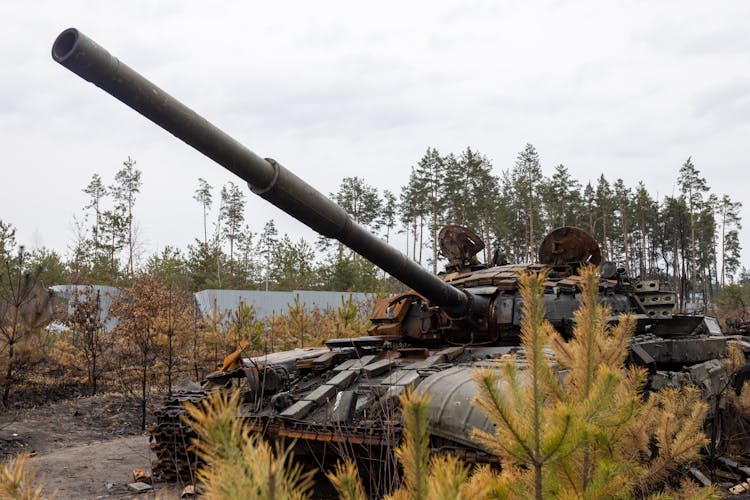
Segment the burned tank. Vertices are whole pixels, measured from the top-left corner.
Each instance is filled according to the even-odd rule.
[[[634,279],[610,262],[602,262],[598,243],[582,229],[565,227],[554,230],[541,243],[537,264],[510,264],[497,252],[491,261],[483,264],[476,256],[485,245],[471,230],[451,225],[440,231],[440,247],[448,262],[444,272],[435,276],[352,221],[342,209],[273,159],[261,158],[124,64],[74,28],[60,33],[51,50],[54,60],[99,87],[246,181],[251,190],[324,236],[340,241],[408,286],[410,291],[377,303],[368,337],[328,340],[323,347],[291,350],[245,359],[240,350],[228,357],[222,369],[201,383],[177,395],[160,410],[158,423],[151,429],[157,458],[154,469],[163,479],[191,480],[196,460],[188,450],[192,431],[181,422],[183,401],[198,401],[214,388],[235,386],[244,392],[242,416],[248,426],[270,440],[296,440],[296,454],[323,468],[343,457],[358,457],[363,472],[370,472],[384,492],[388,490],[394,466],[390,456],[400,440],[400,419],[397,396],[409,386],[433,396],[428,410],[434,451],[452,453],[474,464],[497,460],[469,438],[472,428],[492,429],[489,420],[471,404],[476,392],[471,376],[473,370],[519,351],[519,329],[522,305],[517,291],[519,271],[547,272],[544,300],[548,319],[564,337],[572,335],[574,313],[580,300],[578,268],[585,263],[601,266],[600,297],[616,313],[635,313],[638,329],[630,348],[630,362],[648,368],[650,389],[695,383],[715,409],[729,381],[722,362],[732,338],[748,348],[747,338],[724,336],[713,317],[675,314],[675,294],[656,281]]]

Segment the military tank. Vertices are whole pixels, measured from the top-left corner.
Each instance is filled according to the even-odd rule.
[[[475,257],[485,245],[470,229],[451,225],[440,231],[439,243],[447,264],[444,272],[435,276],[354,222],[342,209],[273,159],[260,157],[124,64],[79,31],[71,28],[60,33],[51,50],[54,60],[99,87],[246,181],[250,190],[324,236],[338,240],[409,287],[411,291],[377,302],[368,337],[327,340],[323,347],[290,350],[247,359],[242,357],[241,348],[227,359],[222,369],[181,392],[161,408],[152,435],[157,458],[153,470],[164,479],[192,480],[196,459],[188,449],[192,431],[181,421],[184,401],[197,401],[216,388],[232,386],[244,391],[242,417],[248,426],[269,440],[296,440],[296,456],[324,469],[342,457],[358,457],[361,472],[370,472],[374,483],[387,492],[395,468],[391,453],[400,442],[399,394],[411,386],[432,396],[428,411],[434,451],[453,454],[473,463],[490,463],[497,460],[468,437],[473,428],[491,430],[492,424],[471,402],[477,392],[470,375],[476,369],[518,352],[521,309],[517,279],[521,271],[547,272],[544,300],[548,319],[565,338],[573,335],[573,314],[580,302],[580,265],[600,265],[600,299],[611,306],[613,314],[630,313],[637,315],[637,331],[630,349],[630,362],[649,368],[649,388],[697,384],[715,409],[729,381],[722,362],[732,338],[748,348],[747,338],[724,336],[713,317],[675,314],[676,295],[656,281],[634,279],[610,262],[602,262],[598,243],[582,229],[567,226],[550,232],[540,246],[537,264],[510,264],[498,253],[486,264]]]

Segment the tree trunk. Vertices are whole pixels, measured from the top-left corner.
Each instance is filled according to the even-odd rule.
[[[417,217],[415,214],[413,221],[413,231],[412,252],[412,260],[417,261],[416,257],[417,255],[416,251],[417,245]]]
[[[97,392],[97,372],[96,374],[97,366],[97,362],[96,351],[95,353],[96,347],[92,351],[92,357],[90,377],[90,382],[92,389],[92,395],[95,395]]]
[[[533,194],[530,188],[528,204],[529,215],[529,239],[528,256],[527,260],[532,263],[534,259],[535,243],[534,225],[533,206]]]
[[[423,240],[423,231],[424,223],[423,218],[420,214],[419,221],[419,253],[418,262],[421,266],[422,262]]]
[[[645,214],[642,210],[641,215],[641,244],[640,267],[640,279],[645,279],[646,273],[646,259],[648,255],[646,244],[646,235]]]
[[[146,356],[144,355],[143,361],[142,372],[142,390],[141,413],[142,415],[141,430],[145,432],[146,426],[146,408],[147,376],[147,366],[148,361]]]
[[[206,206],[204,203],[203,208],[203,212],[204,232],[204,244],[206,248],[208,248],[207,237],[207,215]]]
[[[404,252],[407,257],[409,256],[410,245],[409,242],[409,230],[408,223],[406,223],[405,225],[404,223],[405,235],[405,252]]]
[[[167,368],[168,388],[168,394],[171,398],[172,392],[172,379],[173,357],[173,348],[172,339],[173,335],[171,331],[168,334],[168,364]]]
[[[234,232],[233,230],[230,234],[229,242],[230,244],[230,276],[232,279],[233,282],[234,280],[234,269],[233,250],[234,236]]]
[[[112,233],[111,246],[110,261],[112,276],[114,278],[116,277],[115,262],[115,257],[114,259],[115,251],[115,235],[114,230],[113,228]]]
[[[625,268],[628,273],[630,272],[629,253],[629,242],[628,233],[627,220],[625,216],[622,217],[623,233],[623,244],[624,252]]]
[[[715,289],[718,294],[719,273],[718,266],[718,255],[717,251],[718,243],[716,234],[714,234],[713,239],[713,246],[712,244],[713,252],[712,262],[713,268],[713,281],[709,283],[710,289],[713,297]]]
[[[3,390],[3,394],[2,399],[3,405],[7,408],[8,406],[10,390],[11,390],[13,372],[14,354],[14,341],[10,340],[8,343],[8,362],[6,370],[5,379],[5,386]]]
[[[542,469],[542,465],[535,462],[534,466],[535,494],[535,498],[538,500],[543,500],[543,492]]]
[[[693,208],[691,202],[690,214],[691,236],[691,271],[690,275],[691,277],[691,302],[695,303],[695,294],[697,278],[696,259],[695,225],[694,218]]]
[[[603,209],[602,214],[602,229],[603,233],[602,244],[603,242],[602,249],[603,259],[610,260],[610,256],[607,239],[607,220],[606,213]]]
[[[130,209],[128,219],[128,235],[129,257],[129,267],[131,279],[134,274],[134,266],[133,255],[134,251],[133,246],[132,223],[132,209]]]
[[[198,299],[194,298],[193,303],[193,318],[194,322],[193,327],[193,344],[192,353],[194,373],[196,381],[200,380],[198,364],[198,343],[197,320],[197,310],[196,303]]]
[[[437,206],[433,202],[432,213],[432,225],[431,230],[433,242],[433,274],[437,274],[437,270],[438,250],[437,251],[438,243],[437,218]]]
[[[722,219],[722,230],[721,253],[721,287],[725,287],[725,271],[726,249],[725,245],[726,229],[726,221]]]
[[[680,301],[680,308],[682,308],[682,298],[681,289],[679,286],[679,278],[678,247],[678,232],[677,223],[675,219],[673,222],[673,270],[674,290],[678,294]]]
[[[681,264],[681,293],[682,303],[685,303],[689,297],[687,286],[689,281],[688,274],[686,268],[685,245],[684,236],[681,240],[680,250]]]
[[[489,217],[485,213],[483,217],[483,221],[485,244],[485,263],[489,264],[492,258],[491,232],[490,228]]]

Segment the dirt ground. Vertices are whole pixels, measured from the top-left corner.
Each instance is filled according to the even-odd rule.
[[[133,469],[149,470],[152,458],[147,434],[140,431],[140,408],[136,400],[117,395],[107,395],[73,399],[45,406],[0,413],[0,461],[20,451],[27,451],[33,455],[32,463],[38,468],[46,494],[54,494],[57,499],[136,498],[179,498],[179,489],[162,484],[154,484],[155,493],[135,494],[127,489],[127,484],[133,482]]]

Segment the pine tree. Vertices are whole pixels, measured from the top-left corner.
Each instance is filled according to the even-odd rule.
[[[622,239],[620,243],[622,251],[622,255],[624,266],[629,274],[631,270],[630,259],[630,248],[631,216],[631,202],[632,194],[630,189],[626,187],[623,180],[618,178],[613,185],[614,197],[614,201],[616,208],[615,212],[619,212],[620,216],[619,221]]]
[[[207,229],[207,215],[211,208],[212,204],[212,187],[202,178],[198,179],[199,186],[195,191],[193,197],[195,200],[201,204],[203,212],[204,240],[204,244],[208,246]]]
[[[354,221],[374,233],[379,229],[381,202],[377,189],[369,185],[361,177],[345,177],[342,181],[337,192],[330,196]],[[336,257],[340,260],[344,259],[346,254],[355,260],[360,257],[353,252],[345,250],[342,243],[336,242],[337,252]],[[330,248],[331,241],[320,236],[319,243],[323,248]]]
[[[229,242],[229,252],[230,274],[233,281],[235,277],[235,266],[234,251],[237,241],[240,237],[240,233],[245,220],[244,210],[245,208],[245,196],[242,190],[236,185],[230,181],[222,187],[221,194],[221,201],[220,218],[223,230],[222,236]]]
[[[190,283],[191,290],[200,290],[208,288],[221,288],[221,282],[217,273],[217,264],[227,259],[220,248],[212,244],[206,244],[202,241],[196,238],[193,244],[188,245],[187,257],[185,263]]]
[[[142,184],[141,179],[141,171],[134,168],[136,161],[129,157],[123,163],[123,167],[115,174],[115,183],[108,189],[113,197],[115,204],[112,223],[116,217],[123,219],[115,224],[127,229],[122,238],[127,246],[128,250],[128,257],[127,268],[131,277],[134,275],[135,229],[133,212],[136,196],[139,192]]]
[[[442,158],[444,175],[443,176],[441,188],[441,196],[443,203],[444,218],[446,223],[461,225],[468,225],[468,213],[471,193],[468,181],[469,172],[468,174],[469,163],[459,155],[458,158],[455,154],[451,153]],[[428,199],[425,192],[425,198]]]
[[[100,226],[104,237],[100,242],[103,252],[102,256],[107,262],[102,262],[102,266],[106,265],[106,279],[109,283],[113,283],[117,282],[120,274],[120,265],[118,256],[120,252],[127,244],[127,233],[128,221],[126,212],[123,211],[124,206],[118,204],[112,209],[105,210],[102,214],[102,220]],[[94,272],[99,264],[97,259],[94,263]]]
[[[101,205],[104,198],[109,193],[99,174],[94,173],[91,180],[83,192],[89,196],[89,203],[83,208],[93,210],[94,224],[92,230],[92,236],[94,247],[97,251],[100,247],[100,226],[102,219],[102,209]]]
[[[262,280],[260,265],[257,257],[256,250],[257,245],[255,241],[256,233],[252,232],[246,224],[239,234],[237,241],[237,255],[238,253],[235,281],[234,287],[249,288],[256,288]]]
[[[596,194],[592,184],[588,182],[583,191],[583,198],[586,210],[587,219],[588,223],[588,231],[590,234],[595,236],[594,218],[595,202],[595,198]]]
[[[0,218],[0,264],[1,268],[5,268],[6,262],[12,258],[12,254],[16,249],[16,241],[15,237],[16,229],[12,224],[4,222]]]
[[[549,181],[544,186],[544,191],[543,195],[545,208],[547,214],[548,228],[551,229],[568,225],[575,225],[577,213],[580,209],[581,199],[581,186],[579,182],[571,176],[568,169],[562,164],[555,166],[555,170]]]
[[[719,204],[718,210],[719,218],[719,224],[721,228],[721,245],[720,260],[721,262],[720,281],[722,288],[725,284],[727,274],[732,274],[736,271],[739,264],[739,245],[738,230],[742,229],[740,211],[743,203],[732,201],[728,195],[723,195]]]
[[[634,216],[638,224],[638,233],[640,245],[637,253],[639,257],[639,275],[641,279],[645,279],[647,275],[647,268],[653,265],[650,261],[653,248],[653,240],[651,239],[651,248],[648,246],[650,230],[655,224],[654,216],[657,212],[655,204],[642,181],[639,181],[634,196]]]
[[[574,454],[568,459],[554,464],[561,472],[563,490],[569,490],[595,499],[618,491],[628,483],[629,463],[616,453],[624,434],[637,419],[637,411],[641,402],[639,392],[645,378],[645,372],[637,370],[625,371],[624,364],[628,354],[628,345],[635,329],[635,318],[631,316],[620,316],[616,327],[610,327],[611,308],[600,301],[598,272],[591,265],[581,271],[582,280],[579,309],[574,313],[574,329],[572,339],[566,343],[559,335],[553,336],[552,347],[560,364],[566,372],[566,401],[575,413],[574,419],[581,425]]]
[[[338,462],[332,471],[327,472],[326,476],[334,487],[339,495],[339,500],[364,500],[368,499],[355,462],[348,458],[344,463]]]
[[[388,244],[390,240],[391,231],[396,227],[398,211],[398,201],[394,193],[386,189],[383,193],[381,204],[382,208],[380,217],[378,223],[379,226],[385,229],[385,240]]]
[[[505,390],[501,390],[497,373],[492,369],[479,370],[474,378],[478,386],[479,395],[474,403],[497,425],[494,435],[477,429],[472,432],[473,438],[503,459],[503,463],[512,466],[528,466],[532,475],[530,494],[540,500],[546,496],[544,474],[547,466],[571,453],[577,444],[579,429],[570,408],[562,404],[566,398],[564,389],[547,358],[544,349],[555,333],[551,324],[544,319],[543,286],[545,275],[528,273],[519,277],[520,296],[523,304],[523,319],[521,325],[521,339],[525,357],[523,367],[514,359],[500,367]]]
[[[379,228],[379,221],[381,202],[378,194],[378,190],[372,186],[367,184],[363,178],[357,177],[345,177],[342,181],[337,192],[331,195],[332,199],[357,223],[372,230]]]
[[[308,289],[314,287],[315,277],[313,271],[314,250],[302,237],[294,243],[286,233],[274,246],[271,252],[271,266],[269,276],[277,288],[283,290]]]
[[[732,277],[740,267],[740,263],[741,247],[739,239],[739,235],[738,230],[734,229],[726,232],[723,242],[723,246],[724,256],[722,260],[723,266],[725,273],[729,275],[729,279],[730,283],[734,281]]]
[[[468,205],[466,209],[468,226],[480,234],[485,242],[485,261],[489,262],[491,255],[491,233],[490,229],[493,225],[493,219],[498,205],[499,181],[497,177],[492,174],[492,164],[485,156],[467,147],[462,153],[459,159],[466,173],[466,183],[469,189],[468,198],[463,202]]]
[[[714,295],[714,283],[718,283],[717,243],[717,231],[716,214],[718,210],[719,201],[715,194],[710,194],[704,202],[701,209],[697,215],[695,223],[695,228],[697,252],[696,261],[698,277],[700,281],[699,288],[702,294],[702,300],[705,307]]]
[[[691,302],[695,303],[695,297],[697,277],[697,245],[695,232],[697,212],[701,210],[703,201],[703,194],[709,190],[705,178],[701,177],[700,172],[693,164],[690,156],[679,170],[678,184],[682,193],[685,198],[688,210],[690,221],[690,242],[691,264],[690,272],[691,292]]]
[[[515,166],[512,172],[513,183],[518,197],[518,209],[521,213],[525,212],[524,217],[526,238],[525,247],[525,259],[529,261],[533,260],[536,254],[536,248],[539,214],[539,208],[537,204],[538,189],[541,185],[543,177],[538,153],[532,144],[527,143],[525,149],[518,154]]]
[[[610,219],[610,212],[614,209],[612,201],[613,193],[609,183],[602,173],[597,181],[595,192],[595,204],[598,216],[593,225],[594,229],[593,233],[595,237],[600,236],[602,258],[606,260],[611,260],[611,251],[609,243],[608,222]],[[601,222],[601,233],[595,232],[596,222]]]
[[[679,295],[679,303],[683,306],[687,298],[688,285],[685,270],[685,257],[689,228],[689,221],[688,208],[684,197],[665,197],[661,216],[665,226],[662,250],[665,260],[670,256],[675,289]]]
[[[513,262],[521,262],[525,257],[525,224],[522,211],[518,209],[518,202],[514,183],[511,171],[502,171],[499,181],[498,195],[496,199],[496,210],[493,225],[493,233],[496,248],[502,252]]]
[[[437,273],[438,247],[437,233],[440,228],[440,217],[445,203],[444,182],[446,187],[451,178],[444,162],[437,149],[428,148],[415,169],[415,182],[421,192],[421,198],[429,216],[430,242],[432,254],[433,273]],[[460,197],[452,193],[452,200]]]
[[[418,177],[415,168],[412,167],[408,183],[401,188],[399,203],[399,208],[400,218],[406,232],[406,255],[411,254],[411,258],[421,264],[421,238],[417,237],[418,231],[421,235],[421,221],[422,223],[426,204],[424,194]],[[410,229],[412,234],[411,245],[411,249],[409,243],[409,235]],[[418,259],[417,254],[418,238],[420,250]]]
[[[265,285],[265,290],[269,291],[269,282],[271,274],[273,251],[277,243],[278,231],[272,218],[266,222],[262,231],[259,236],[256,251],[260,257],[262,262],[262,275]]]
[[[24,356],[28,356],[33,349],[22,349],[24,343],[43,326],[49,323],[51,316],[51,294],[41,286],[39,279],[41,268],[29,269],[26,254],[23,247],[19,247],[17,255],[0,262],[3,266],[0,270],[0,351],[4,373],[0,374],[0,387],[2,387],[2,404],[7,407],[12,389],[19,380],[18,375],[27,363]]]
[[[522,342],[526,359],[500,362],[498,367],[479,370],[474,376],[479,394],[476,403],[496,426],[493,434],[475,430],[472,434],[476,440],[501,458],[503,468],[516,471],[508,486],[519,497],[554,498],[606,498],[633,495],[640,497],[663,488],[665,478],[682,464],[694,459],[707,441],[702,429],[707,407],[697,387],[668,388],[650,395],[648,402],[641,399],[645,370],[624,368],[628,345],[635,329],[635,316],[620,316],[616,326],[610,325],[611,309],[599,299],[599,275],[592,265],[581,271],[580,309],[576,310],[573,337],[567,343],[543,318],[543,275],[524,274],[519,279],[523,307]],[[549,346],[555,355],[545,355],[545,346]],[[709,489],[701,492],[709,496],[714,493]]]
[[[179,248],[168,245],[162,249],[161,253],[154,254],[147,260],[145,268],[147,273],[154,277],[158,281],[165,284],[170,287],[176,287],[190,288],[189,281],[190,265]],[[195,266],[195,273],[199,269]]]
[[[195,445],[204,465],[197,470],[197,478],[203,486],[202,496],[208,499],[244,498],[253,499],[309,499],[312,486],[314,471],[304,472],[298,463],[294,463],[291,447],[275,449],[249,430],[237,416],[241,405],[240,391],[235,391],[230,397],[225,391],[217,391],[196,406],[190,403],[186,405],[189,425],[195,430],[199,437]]]

